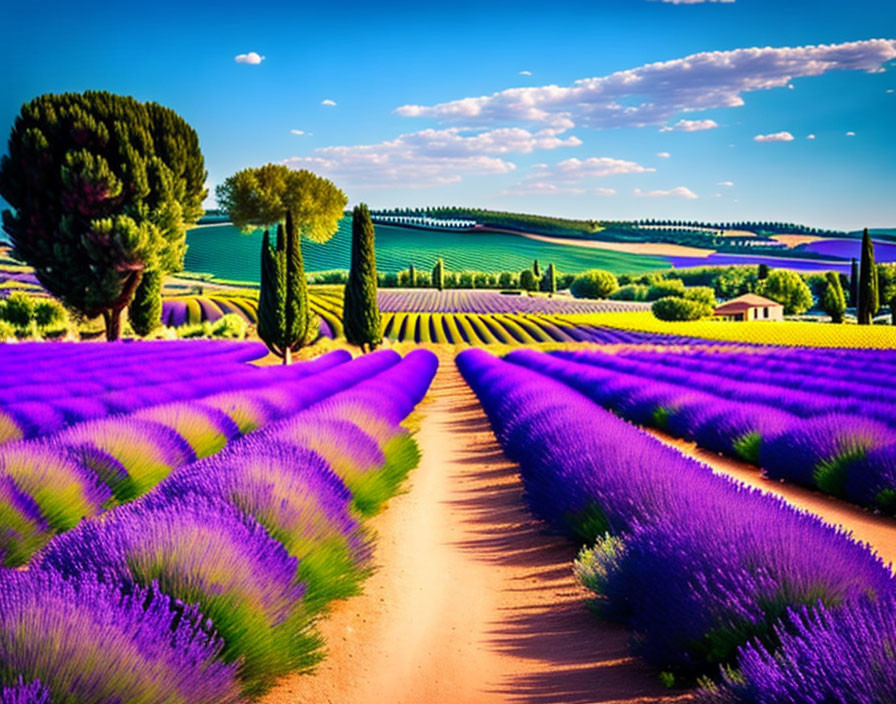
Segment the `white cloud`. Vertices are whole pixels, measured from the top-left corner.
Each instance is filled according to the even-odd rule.
[[[816,135],[814,133],[807,135],[806,139],[810,140],[814,140],[816,139]]]
[[[701,120],[692,120],[682,119],[672,125],[668,125],[663,127],[658,131],[662,132],[679,131],[686,132],[690,132],[707,130],[717,128],[718,124],[713,120],[709,119]]]
[[[245,54],[240,54],[234,57],[234,61],[241,64],[258,65],[267,57],[265,57],[253,51]]]
[[[410,187],[423,187],[460,182],[464,175],[508,173],[517,168],[514,163],[502,159],[498,155],[530,153],[537,149],[542,150],[580,145],[580,140],[573,136],[562,138],[559,130],[545,129],[534,133],[520,128],[505,128],[487,131],[476,131],[458,128],[432,129],[401,135],[396,139],[371,145],[333,146],[315,149],[312,156],[298,156],[285,160],[286,164],[296,168],[311,168],[339,181],[370,186],[393,186],[398,184]]]
[[[852,131],[847,131],[846,134],[847,137],[852,137],[856,136],[856,133]]]
[[[519,72],[520,75],[527,76],[531,76],[532,74],[532,72],[528,70],[523,70]]]
[[[395,109],[397,114],[408,117],[428,117],[448,122],[457,121],[466,125],[508,122],[533,122],[568,128],[579,125],[598,129],[662,125],[682,112],[742,106],[744,93],[786,87],[794,78],[820,75],[837,70],[875,70],[896,56],[896,40],[875,39],[840,44],[783,48],[753,48],[701,53],[674,60],[650,64],[600,77],[581,79],[568,86],[549,85],[508,89],[491,95],[464,98],[430,106],[405,105]]]
[[[890,88],[891,89],[887,89],[886,92],[888,94],[893,94],[895,91],[896,93],[896,89]]]
[[[336,102],[330,99],[324,99],[321,103],[321,105],[330,106],[336,106]]]
[[[615,175],[654,172],[655,169],[643,166],[635,162],[605,157],[592,157],[583,160],[572,158],[550,165],[546,164],[537,164],[532,167],[532,179],[543,181],[579,182],[587,179],[602,178]]]
[[[656,152],[656,156],[660,158],[670,158],[671,154],[668,152],[658,152],[657,154]]]
[[[294,135],[305,135],[306,133],[302,130],[294,129],[290,129],[290,133]]]
[[[700,4],[706,2],[733,3],[736,1],[734,0],[660,0],[664,3],[679,4]]]
[[[634,189],[634,195],[638,197],[651,198],[658,198],[669,197],[687,199],[697,199],[698,195],[686,187],[681,186],[666,190],[661,190],[643,191],[638,188]]]
[[[730,188],[730,187],[734,187],[734,183],[733,182],[729,180],[730,181],[723,181],[718,183],[717,185]]]
[[[793,135],[787,131],[781,131],[781,132],[766,134],[760,134],[753,137],[754,141],[759,142],[789,142],[794,140]]]

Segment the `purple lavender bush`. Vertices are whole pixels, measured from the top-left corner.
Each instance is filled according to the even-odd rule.
[[[45,697],[54,704],[119,704],[126,701],[165,704],[237,704],[243,701],[235,675],[235,666],[218,662],[222,642],[205,628],[197,612],[191,607],[177,603],[155,590],[136,589],[129,596],[86,577],[76,586],[51,574],[38,571],[25,573],[9,571],[0,575],[0,685],[10,702],[33,700],[12,698],[28,690],[20,682],[39,681]]]

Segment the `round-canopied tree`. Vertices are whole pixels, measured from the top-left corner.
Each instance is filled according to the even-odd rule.
[[[362,203],[353,209],[351,264],[348,281],[345,287],[343,316],[345,337],[348,342],[360,346],[363,353],[366,347],[373,351],[382,341],[381,323],[377,300],[377,277],[375,255],[375,231],[367,205]]]
[[[537,280],[535,277],[534,272],[530,269],[525,269],[520,272],[519,280],[520,282],[520,288],[525,291],[532,291],[536,290],[537,284]]]
[[[812,293],[805,281],[798,273],[789,270],[778,269],[771,271],[767,278],[763,281],[759,292],[763,295],[782,304],[786,315],[801,314],[810,308],[813,303]]]
[[[33,267],[40,283],[73,310],[90,317],[103,314],[109,341],[119,337],[122,311],[131,303],[145,271],[172,271],[182,267],[187,226],[201,217],[206,173],[197,134],[180,116],[166,107],[104,92],[84,92],[41,95],[23,106],[11,131],[7,154],[0,163],[0,194],[13,208],[3,213],[3,226],[12,241],[15,255]]]
[[[258,334],[272,352],[283,359],[284,364],[290,364],[292,353],[308,343],[314,336],[313,317],[308,306],[308,297],[300,241],[303,236],[315,242],[326,242],[335,232],[347,202],[346,195],[330,181],[305,170],[292,170],[283,165],[268,164],[261,167],[244,169],[231,176],[215,190],[219,206],[227,212],[235,226],[248,233],[262,227],[266,229],[262,248],[262,268],[260,285]],[[269,229],[277,225],[276,245],[271,246]]]

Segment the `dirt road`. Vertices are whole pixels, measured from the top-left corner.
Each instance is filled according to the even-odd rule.
[[[544,533],[525,508],[515,468],[504,457],[475,398],[457,372],[450,356],[444,355],[418,439],[424,458],[413,473],[406,493],[393,499],[385,512],[370,522],[378,534],[375,560],[379,569],[365,585],[365,594],[339,603],[321,625],[330,654],[313,674],[288,677],[263,700],[267,704],[488,704],[496,703],[545,704],[635,703],[681,701],[690,697],[664,689],[653,674],[629,655],[627,631],[595,620],[584,608],[584,594],[570,574],[574,551],[566,541]]]

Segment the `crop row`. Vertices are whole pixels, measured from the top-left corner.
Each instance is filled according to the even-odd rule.
[[[581,581],[598,595],[597,609],[634,631],[633,648],[647,661],[683,683],[696,676],[717,676],[721,681],[705,685],[697,697],[705,702],[733,704],[737,702],[883,702],[896,696],[896,667],[892,647],[893,609],[896,593],[893,575],[874,554],[842,532],[770,495],[743,487],[623,421],[567,385],[526,367],[502,361],[478,349],[459,354],[458,367],[478,396],[507,455],[519,465],[529,504],[537,516],[588,546],[575,565]]]
[[[845,395],[842,382],[811,374],[811,364],[800,375],[790,371],[771,374],[761,382],[738,380],[737,375],[748,360],[761,368],[762,355],[717,354],[718,366],[712,374],[668,365],[669,358],[683,356],[664,352],[641,362],[645,355],[608,355],[598,352],[559,352],[548,357],[521,350],[508,356],[508,360],[560,378],[602,406],[639,425],[655,427],[709,449],[759,466],[769,477],[793,481],[889,513],[896,513],[896,396],[884,388],[855,398]]]
[[[647,309],[649,304],[620,301],[596,300],[582,300],[559,296],[550,298],[521,295],[506,295],[495,291],[468,289],[439,290],[431,289],[403,289],[399,290],[379,290],[377,298],[381,312],[475,313],[527,313],[550,314],[599,313]]]
[[[228,704],[258,696],[280,675],[310,666],[322,655],[313,620],[331,599],[353,593],[369,568],[369,535],[358,522],[391,495],[419,457],[414,442],[399,424],[423,397],[436,368],[434,355],[418,350],[342,392],[228,446],[223,452],[180,469],[139,501],[106,514],[102,520],[89,519],[51,543],[27,573],[8,569],[0,575],[0,688],[4,701],[51,701],[55,704],[109,704],[126,701],[165,704]]]
[[[692,339],[665,335],[622,331],[591,324],[571,324],[561,316],[532,314],[402,313],[386,313],[382,315],[384,336],[397,341],[482,345],[502,344],[509,345],[524,345],[548,342],[592,342],[602,344],[692,344]],[[706,341],[697,341],[704,344],[713,344]]]
[[[115,415],[75,424],[48,438],[7,444],[0,451],[0,563],[11,567],[25,563],[57,533],[72,529],[83,518],[143,496],[177,468],[219,452],[228,442],[316,403],[396,364],[399,358],[395,352],[381,352],[350,363],[348,353],[340,351],[297,367],[286,373],[259,374],[252,386],[146,407],[128,415]]]
[[[57,352],[60,358],[44,361],[32,360],[27,354],[7,360],[0,402],[0,444],[56,432],[69,425],[114,414],[129,413],[148,406],[200,397],[219,391],[223,385],[232,390],[255,387],[281,379],[303,376],[311,370],[323,369],[346,360],[347,356],[328,356],[308,366],[302,365],[290,369],[258,368],[244,364],[243,359],[260,357],[267,352],[260,343],[236,343],[230,352],[221,342],[197,341],[188,343],[147,343],[79,346],[103,348],[103,354],[68,358],[68,352],[77,345],[66,343],[43,343],[44,352]],[[165,344],[174,344],[171,350],[164,348]]]

